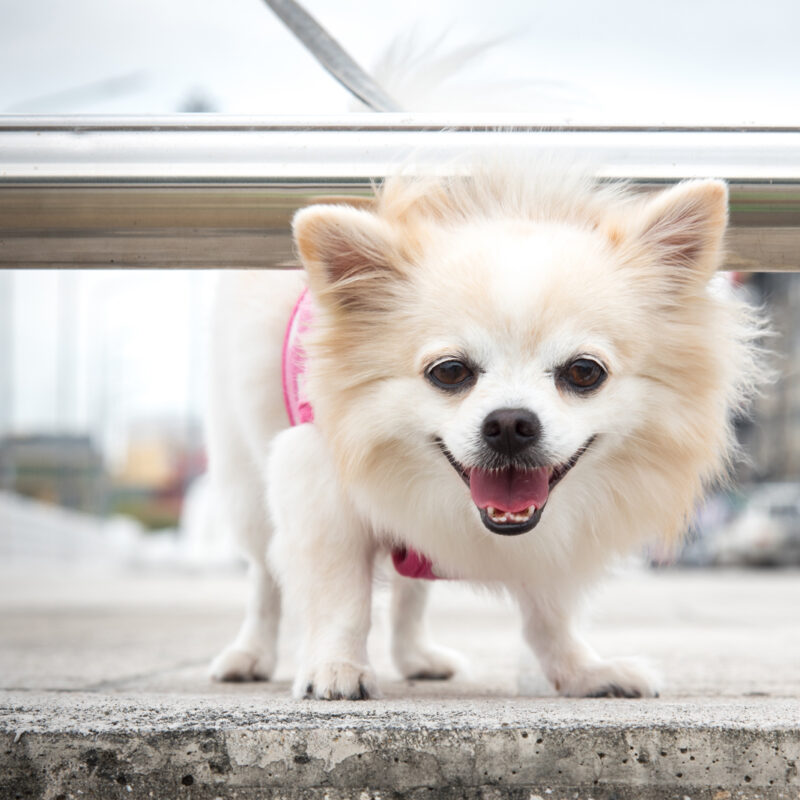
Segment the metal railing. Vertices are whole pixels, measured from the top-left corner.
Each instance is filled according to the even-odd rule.
[[[540,128],[515,117],[410,115],[389,113],[300,118],[171,117],[163,119],[0,117],[0,268],[84,267],[271,268],[293,265],[288,225],[295,210],[321,196],[369,194],[371,183],[407,164],[422,172],[453,171],[473,156],[496,151],[519,159],[545,152],[586,163],[602,179],[626,179],[644,188],[691,177],[724,177],[731,186],[731,221],[726,268],[751,271],[800,270],[800,129],[590,128]]]

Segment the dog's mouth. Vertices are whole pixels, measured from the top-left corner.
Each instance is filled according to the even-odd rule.
[[[458,462],[440,439],[436,439],[437,444],[451,465],[465,482],[480,513],[481,519],[486,528],[494,533],[512,536],[528,532],[538,524],[549,496],[553,489],[575,465],[594,440],[593,435],[564,464],[527,468],[510,466],[500,469],[485,469],[477,467],[466,467]]]

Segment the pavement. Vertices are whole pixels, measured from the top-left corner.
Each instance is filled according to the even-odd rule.
[[[603,655],[642,655],[661,668],[665,689],[657,699],[567,699],[554,696],[520,639],[518,613],[506,600],[447,581],[435,585],[429,617],[437,641],[463,652],[470,667],[449,682],[406,682],[397,677],[388,659],[385,589],[378,587],[370,650],[383,690],[383,699],[360,702],[293,701],[289,695],[295,639],[291,617],[283,627],[279,670],[271,683],[214,684],[205,676],[209,660],[235,633],[244,597],[244,575],[235,569],[218,572],[5,562],[0,567],[0,799],[187,798],[451,799],[600,800],[734,800],[800,799],[800,571],[627,570],[611,578],[590,602],[586,627],[589,639]]]

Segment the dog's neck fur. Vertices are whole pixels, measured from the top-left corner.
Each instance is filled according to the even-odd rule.
[[[292,426],[313,422],[314,418],[313,408],[305,394],[303,386],[303,375],[306,364],[306,354],[302,344],[302,335],[309,327],[313,318],[313,306],[311,296],[308,289],[304,289],[296,303],[287,326],[282,353],[282,371],[283,393],[287,415]],[[392,551],[392,562],[398,573],[406,577],[434,580],[440,578],[435,574],[431,560],[414,549],[403,547],[395,547]]]

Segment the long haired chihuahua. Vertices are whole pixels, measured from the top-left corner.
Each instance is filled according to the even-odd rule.
[[[636,659],[601,659],[576,631],[574,616],[584,593],[616,558],[652,539],[675,542],[709,483],[723,475],[735,448],[731,419],[759,381],[758,318],[716,279],[727,215],[727,186],[716,180],[689,181],[645,196],[622,186],[602,186],[570,170],[483,162],[466,175],[444,178],[390,177],[368,207],[324,204],[302,209],[294,219],[294,236],[304,272],[235,272],[222,279],[216,320],[209,426],[210,465],[218,512],[233,529],[251,562],[252,594],[240,634],[211,667],[220,680],[266,679],[273,673],[281,595],[298,610],[303,629],[295,696],[334,699],[369,698],[378,691],[367,653],[374,565],[379,557],[392,556],[392,656],[404,677],[446,678],[456,669],[453,657],[427,640],[421,619],[431,578],[454,579],[505,588],[520,604],[526,638],[554,689],[565,696],[653,696],[657,687],[651,674]]]

